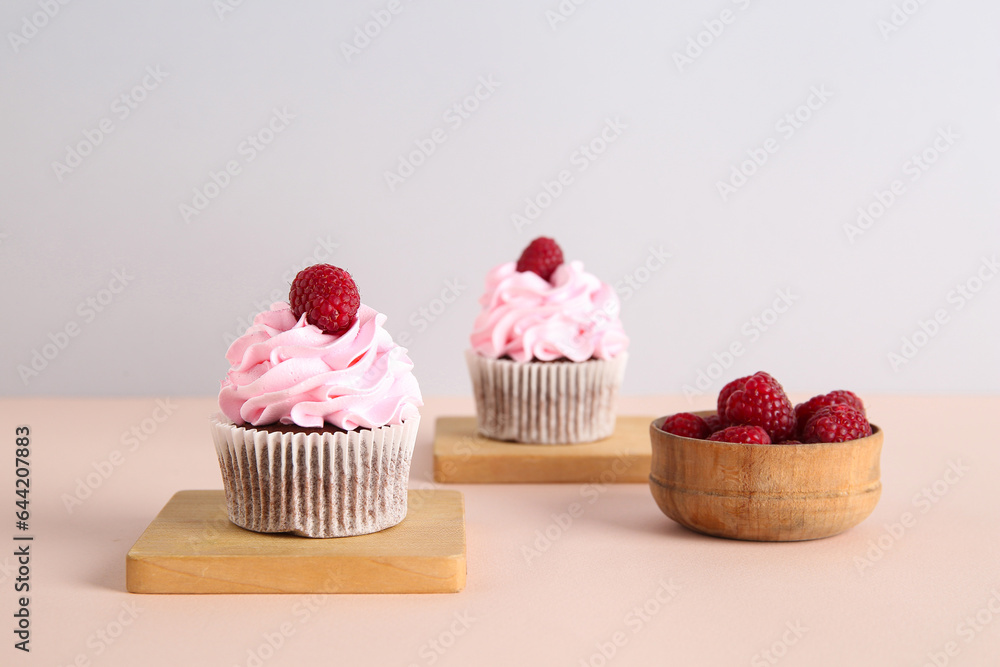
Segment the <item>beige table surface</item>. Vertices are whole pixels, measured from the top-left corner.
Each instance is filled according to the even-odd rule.
[[[645,485],[455,485],[466,495],[469,584],[461,594],[423,596],[141,596],[125,593],[124,554],[176,490],[222,487],[206,418],[214,409],[213,398],[0,399],[0,431],[8,442],[4,477],[8,507],[0,532],[0,585],[4,622],[0,664],[77,665],[485,665],[925,665],[1000,665],[1000,397],[867,397],[870,415],[887,432],[882,460],[884,490],[875,514],[852,531],[821,541],[781,544],[744,543],[704,537],[679,528],[658,511]],[[14,426],[32,427],[32,653],[13,650]],[[431,442],[436,415],[472,413],[471,399],[428,399],[411,475],[411,488],[432,488]],[[624,398],[622,414],[663,414],[693,407],[682,397]],[[117,449],[117,466],[70,512],[65,499]],[[564,515],[574,502],[584,511],[568,524]],[[545,532],[556,539],[547,544],[538,539]]]

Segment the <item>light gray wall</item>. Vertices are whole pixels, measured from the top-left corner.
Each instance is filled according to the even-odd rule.
[[[721,378],[767,368],[794,391],[852,388],[870,392],[994,392],[998,390],[998,279],[967,300],[956,293],[998,251],[998,3],[837,2],[587,2],[556,23],[557,2],[404,2],[377,36],[348,60],[341,46],[389,3],[245,3],[220,18],[212,3],[73,2],[46,19],[37,3],[18,0],[0,9],[5,41],[0,47],[0,266],[4,351],[0,390],[6,394],[203,394],[217,391],[227,339],[311,257],[325,258],[354,272],[366,303],[388,314],[391,333],[407,338],[425,394],[462,394],[469,390],[462,357],[485,272],[496,263],[514,258],[534,235],[551,235],[594,273],[623,287],[623,318],[633,343],[626,392],[678,392],[736,343],[742,351]],[[405,182],[390,190],[384,173],[429,137],[445,138]],[[511,219],[564,170],[568,184],[532,224],[519,231]],[[231,162],[240,170],[203,211],[186,219],[179,209]],[[844,229],[899,180],[889,210],[852,241]],[[765,162],[725,201],[718,187],[742,161],[771,149]],[[624,126],[592,163],[577,152],[610,122]],[[53,165],[99,131],[102,140],[70,171]],[[243,142],[273,121],[281,130],[260,152]],[[894,369],[889,357],[915,334],[922,348]],[[481,99],[466,119],[447,110],[478,89]],[[772,322],[767,311],[782,290],[792,293],[792,305]],[[36,376],[20,377],[36,352],[52,356]],[[947,320],[925,341],[917,331],[936,314]],[[120,293],[105,291],[118,271],[127,275]],[[937,160],[922,171],[911,160],[924,152]],[[651,249],[672,256],[660,270],[652,258]],[[434,302],[456,284],[454,304]],[[786,114],[809,118],[792,131]],[[624,277],[644,279],[630,294]],[[674,58],[690,47],[691,63]],[[752,318],[771,321],[764,332]]]

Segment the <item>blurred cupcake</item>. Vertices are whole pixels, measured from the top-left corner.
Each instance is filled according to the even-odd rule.
[[[553,444],[589,442],[610,436],[614,431],[616,397],[623,378],[627,355],[628,340],[619,318],[620,302],[612,288],[584,270],[582,261],[564,262],[561,249],[552,239],[543,237],[533,240],[517,262],[502,263],[487,274],[485,294],[479,299],[482,309],[475,322],[466,356],[475,394],[479,433],[489,438],[526,443]]]
[[[406,516],[409,469],[419,421],[420,391],[405,349],[395,344],[384,326],[387,317],[360,303],[357,287],[347,271],[328,265],[315,265],[300,272],[293,283],[288,304],[279,302],[255,317],[253,325],[231,345],[226,355],[231,367],[222,385],[218,403],[222,413],[212,418],[212,429],[223,477],[230,520],[241,527],[258,532],[290,532],[311,537],[335,537],[372,533],[398,524]]]

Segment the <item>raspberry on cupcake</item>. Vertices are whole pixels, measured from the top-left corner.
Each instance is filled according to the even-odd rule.
[[[551,277],[555,270],[564,263],[564,257],[561,249],[553,239],[546,237],[539,237],[532,241],[521,254],[516,266],[517,272],[525,272],[530,271],[538,275],[545,280],[551,281]]]
[[[305,268],[298,273],[292,284],[289,296],[289,301],[293,316],[299,319],[304,313],[308,322],[318,327],[326,333],[333,335],[339,335],[348,329],[352,323],[360,306],[360,295],[354,280],[346,270],[326,264],[321,264]]]

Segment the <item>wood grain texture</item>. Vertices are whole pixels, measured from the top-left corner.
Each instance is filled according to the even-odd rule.
[[[581,483],[599,481],[606,483],[647,483],[650,470],[651,448],[648,433],[651,417],[618,416],[613,436],[596,442],[566,445],[537,445],[498,441],[478,435],[475,417],[442,417],[437,420],[434,444],[434,473],[436,481],[447,483]]]
[[[858,524],[872,513],[881,495],[880,458],[883,434],[875,425],[873,436],[844,443],[789,445],[745,445],[698,440],[672,435],[659,429],[661,418],[649,426],[653,452],[650,487],[657,504],[668,517],[693,530],[714,536],[757,541],[790,541],[814,539],[832,536]]]
[[[260,534],[240,528],[228,521],[224,491],[218,490],[177,492],[127,554],[126,573],[127,590],[134,593],[445,593],[461,591],[466,581],[466,555],[464,501],[460,492],[443,490],[408,491],[408,515],[400,524],[377,533],[351,537],[316,539],[284,534]]]

